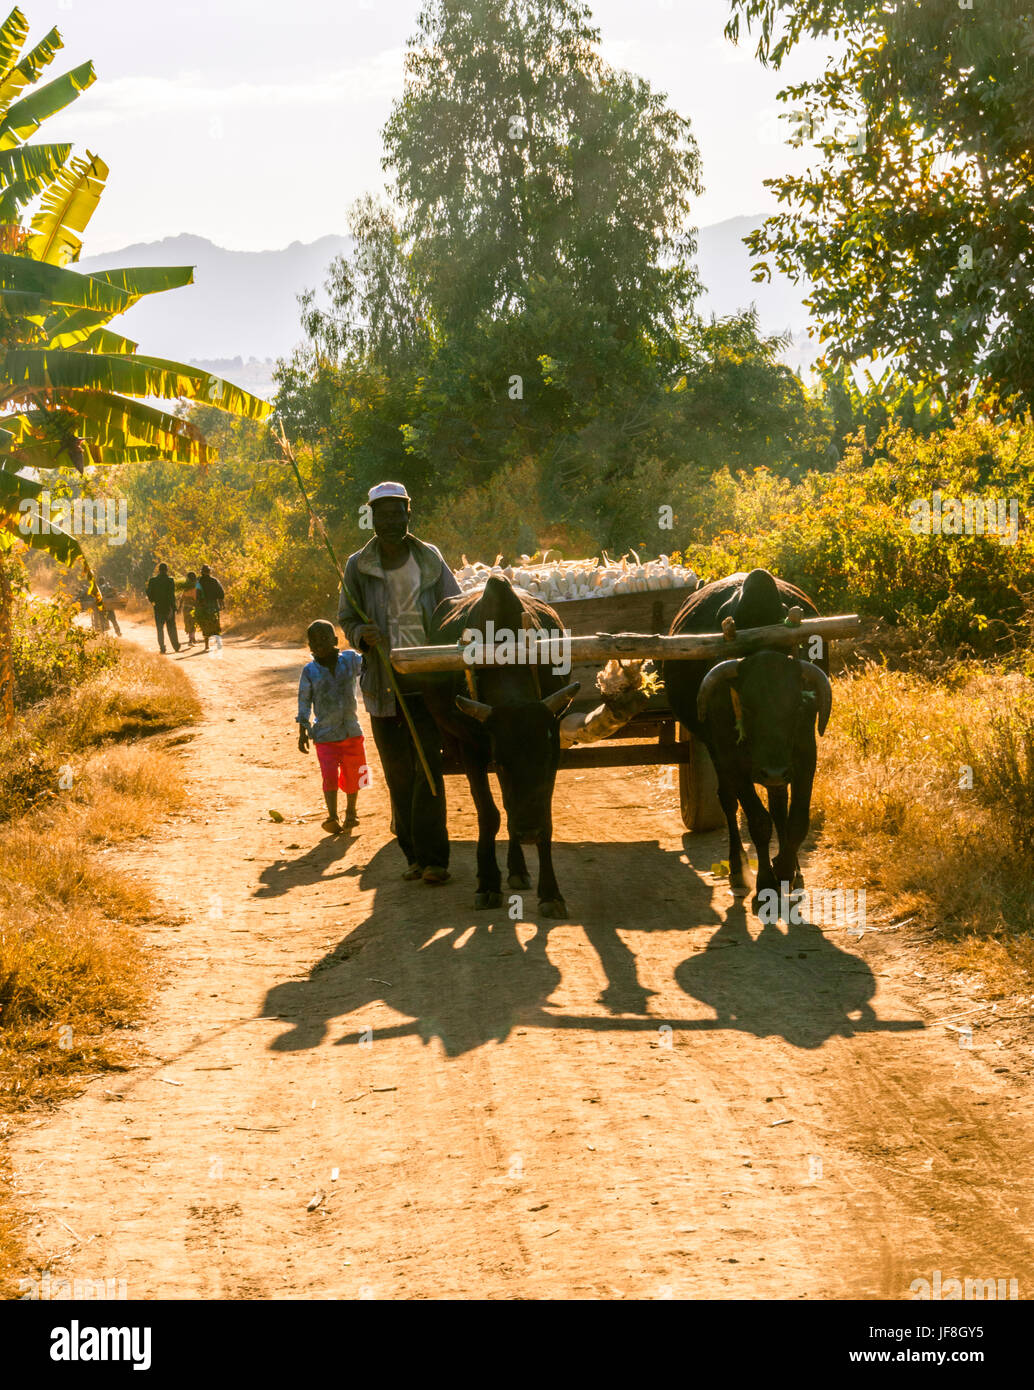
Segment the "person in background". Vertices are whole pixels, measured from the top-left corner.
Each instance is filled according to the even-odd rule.
[[[220,612],[226,595],[223,587],[207,565],[202,565],[200,576],[197,581],[197,596],[195,606],[196,617],[204,642],[204,649],[207,653],[210,649],[209,644],[211,637],[221,635]]]
[[[76,601],[82,613],[89,613],[92,630],[96,633],[102,633],[107,629],[98,602],[96,594],[90,590],[89,585],[85,585],[76,593]]]
[[[176,604],[175,581],[169,573],[167,564],[161,562],[158,566],[158,573],[149,579],[146,588],[146,597],[153,607],[160,652],[166,654],[166,632],[175,651],[180,651],[180,644],[176,628]]]
[[[197,576],[195,572],[188,570],[180,603],[180,611],[187,640],[188,647],[192,647],[196,642],[197,621],[195,607],[197,599]]]
[[[333,623],[318,619],[309,625],[307,632],[308,643],[314,659],[303,668],[299,686],[297,722],[299,726],[298,746],[301,753],[307,753],[310,739],[314,742],[321,772],[324,795],[328,816],[321,826],[330,835],[359,824],[356,808],[358,789],[368,784],[364,741],[356,710],[356,683],[362,660],[355,651],[338,651],[337,636]],[[346,814],[343,826],[338,819],[338,789],[346,792]]]
[[[108,580],[101,578],[98,582],[99,591],[105,607],[100,611],[101,631],[106,632],[109,624],[116,636],[121,636],[121,632],[115,612],[115,604],[118,599],[118,595],[113,585]]]
[[[337,618],[352,647],[363,653],[361,688],[391,799],[395,835],[408,864],[402,878],[436,885],[448,881],[449,846],[440,733],[420,694],[405,692],[405,700],[432,773],[437,795],[432,794],[408,726],[388,682],[383,662],[372,649],[422,645],[428,640],[431,617],[438,602],[461,593],[457,582],[438,549],[409,533],[410,499],[403,484],[385,481],[368,491],[375,536],[347,561]],[[361,616],[356,605],[362,608],[370,621]]]

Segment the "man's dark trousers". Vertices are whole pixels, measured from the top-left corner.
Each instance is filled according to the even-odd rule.
[[[441,735],[421,696],[406,693],[406,702],[435,781],[438,796],[433,796],[404,716],[400,713],[390,717],[371,717],[371,727],[391,799],[398,842],[409,865],[448,868],[449,856],[444,779],[441,772]]]
[[[180,644],[176,628],[175,607],[166,609],[154,604],[154,611],[159,647],[162,653],[166,652],[165,641],[166,628],[170,641],[175,651],[180,651]]]

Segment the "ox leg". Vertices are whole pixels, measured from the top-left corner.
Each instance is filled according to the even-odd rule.
[[[786,882],[803,888],[803,878],[800,872],[798,854],[808,831],[810,820],[810,806],[812,790],[812,775],[806,775],[793,781],[790,794],[790,803],[785,837],[781,836],[780,848],[774,865],[775,873],[780,883]]]
[[[729,780],[722,778],[719,782],[718,793],[719,799],[727,820],[729,840],[730,888],[736,898],[745,897],[750,889],[743,867],[744,850],[739,830],[738,819],[739,800],[735,787]]]
[[[511,889],[526,890],[531,888],[531,881],[522,846],[512,835],[509,840],[507,857],[508,877],[508,885]]]
[[[496,856],[496,837],[502,820],[492,795],[486,766],[468,762],[466,769],[468,780],[478,817],[477,874],[477,890],[475,900],[475,909],[495,908],[502,905],[501,876]]]
[[[784,849],[788,842],[788,788],[770,788],[768,792],[769,809],[774,823],[779,849],[775,863],[780,866],[785,862]],[[792,891],[796,892],[804,889],[803,877],[795,853],[792,876],[788,876],[785,881],[791,882]],[[785,880],[779,873],[777,867],[776,871],[781,883]]]
[[[759,796],[752,782],[747,779],[740,785],[739,798],[746,814],[750,834],[758,855],[758,868],[755,885],[755,891],[751,906],[756,915],[764,905],[760,895],[775,890],[778,900],[778,884],[770,858],[770,848],[773,825],[772,817]]]
[[[539,876],[537,889],[539,901],[539,912],[543,917],[562,918],[567,916],[566,904],[560,893],[552,861],[552,826],[550,822],[544,830],[537,843],[539,862]]]

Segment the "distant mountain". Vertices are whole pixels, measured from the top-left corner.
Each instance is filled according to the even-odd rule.
[[[301,337],[297,294],[310,287],[321,291],[332,259],[350,249],[351,237],[330,234],[308,244],[296,242],[283,249],[258,252],[228,251],[199,236],[182,234],[151,243],[136,244],[108,254],[84,258],[77,266],[86,271],[149,265],[194,265],[196,278],[192,286],[143,299],[117,321],[119,329],[140,342],[143,352],[199,364],[262,395],[271,390],[274,359],[288,356]],[[707,292],[697,306],[703,312],[724,315],[756,302],[765,332],[793,331],[796,340],[783,358],[796,367],[813,355],[810,342],[802,334],[809,317],[802,305],[802,292],[783,276],[774,276],[771,284],[754,284],[750,278],[749,255],[741,240],[762,218],[739,217],[699,229],[698,265]]]
[[[808,286],[797,286],[787,277],[775,272],[770,283],[754,283],[751,278],[750,254],[742,240],[765,219],[760,215],[737,217],[702,228],[698,232],[698,268],[706,293],[697,306],[700,311],[721,316],[732,313],[754,302],[758,309],[761,326],[768,333],[799,332],[808,327],[809,315],[802,303]]]
[[[194,265],[194,285],[143,299],[118,320],[118,328],[139,341],[143,352],[191,362],[206,362],[237,357],[262,360],[288,355],[301,337],[297,294],[305,288],[322,289],[331,260],[350,246],[350,237],[329,235],[307,244],[296,242],[281,250],[254,252],[231,251],[216,246],[205,238],[184,234],[149,243],[132,245],[106,255],[83,258],[77,266],[86,271],[135,266]]]

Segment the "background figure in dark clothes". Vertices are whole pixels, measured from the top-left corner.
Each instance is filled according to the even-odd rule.
[[[203,565],[197,582],[195,610],[196,617],[204,642],[204,650],[208,652],[210,637],[221,635],[220,613],[225,595],[223,587],[211,572],[209,565]]]
[[[167,630],[169,639],[175,651],[179,651],[180,647],[175,618],[176,604],[175,581],[168,571],[168,567],[164,562],[158,565],[158,573],[148,581],[146,592],[147,599],[153,606],[160,653],[166,654],[165,638]]]

